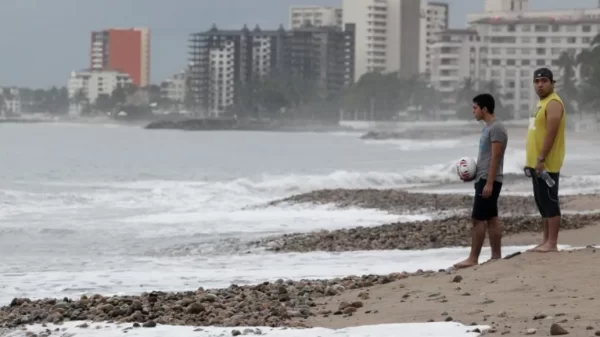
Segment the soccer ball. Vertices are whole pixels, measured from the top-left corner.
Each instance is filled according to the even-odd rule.
[[[476,169],[477,167],[476,160],[470,157],[463,157],[456,163],[456,168],[457,174],[461,180],[470,180],[474,178],[476,174]]]

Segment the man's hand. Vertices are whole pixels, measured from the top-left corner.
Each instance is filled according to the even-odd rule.
[[[485,199],[489,198],[492,194],[493,190],[493,182],[488,181],[485,185],[482,192],[482,197]]]
[[[536,171],[538,175],[545,169],[544,164],[543,162],[538,161],[538,162],[535,169],[536,169]]]

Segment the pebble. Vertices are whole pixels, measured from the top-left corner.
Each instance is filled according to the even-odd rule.
[[[454,216],[442,219],[413,222],[402,222],[376,226],[350,228],[330,231],[326,230],[308,233],[287,234],[287,235],[271,237],[249,243],[250,247],[265,247],[268,251],[281,252],[295,252],[328,251],[335,252],[365,250],[407,250],[430,249],[470,245],[470,233],[471,223],[469,218],[464,216]],[[503,224],[503,235],[539,231],[539,216],[517,216],[515,217],[505,217]],[[595,224],[600,221],[600,214],[565,214],[562,220],[561,227],[567,229],[576,229]]]
[[[60,324],[67,321],[99,321],[122,323],[134,323],[133,327],[153,328],[160,324],[206,326],[233,326],[306,327],[300,320],[318,314],[311,309],[317,306],[318,299],[337,295],[349,289],[360,289],[379,284],[385,284],[414,275],[426,275],[434,271],[421,271],[413,274],[405,273],[395,273],[387,275],[375,275],[353,276],[324,280],[310,280],[265,282],[257,285],[247,286],[234,285],[224,289],[206,290],[202,288],[192,291],[174,293],[157,291],[134,296],[110,296],[94,295],[76,300],[66,299],[51,299],[31,300],[27,298],[15,298],[9,305],[0,308],[0,327],[11,328],[38,323],[49,323]],[[340,303],[339,310],[333,314],[352,314],[365,305],[361,300]],[[79,327],[88,328],[88,324],[84,323]],[[363,300],[368,296],[363,295],[359,298]]]
[[[550,328],[550,334],[551,336],[566,335],[570,333],[557,323],[553,323]]]

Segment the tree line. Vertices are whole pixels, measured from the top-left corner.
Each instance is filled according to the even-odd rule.
[[[562,76],[557,84],[557,90],[565,104],[566,111],[573,111],[599,113],[600,93],[600,35],[597,35],[592,41],[589,48],[583,50],[578,54],[570,53],[566,51],[561,54],[558,60],[558,65],[561,71]]]

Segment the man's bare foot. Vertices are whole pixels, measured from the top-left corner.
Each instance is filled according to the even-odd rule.
[[[454,267],[458,269],[471,267],[474,266],[478,265],[478,261],[477,260],[467,259],[463,261],[455,264],[454,263]]]
[[[535,249],[529,250],[532,252],[544,253],[549,252],[558,252],[558,250],[557,245],[554,245],[546,243],[544,244],[539,246],[534,248]]]
[[[532,248],[527,250],[527,252],[533,252],[535,251],[546,244],[545,242],[542,243]]]

